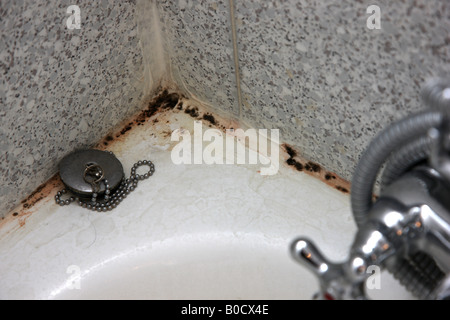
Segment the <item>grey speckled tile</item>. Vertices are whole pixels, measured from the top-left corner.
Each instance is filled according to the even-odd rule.
[[[332,1],[303,0],[273,1],[236,1],[236,14],[243,108],[243,119],[255,128],[281,128],[281,139],[298,147],[304,156],[349,179],[360,155],[373,136],[389,123],[407,114],[423,108],[419,95],[420,87],[426,78],[445,70],[450,72],[450,5],[449,1],[376,1],[381,10],[381,30],[371,30],[367,28],[367,7],[375,3],[371,1],[336,0]]]
[[[139,47],[134,13],[135,1],[77,1],[81,14],[81,29],[70,30],[66,27],[67,9],[74,1],[21,1],[2,1],[0,8],[0,176],[0,216],[13,207],[57,171],[57,164],[64,155],[77,148],[89,146],[96,142],[113,127],[139,109],[143,91],[142,70],[142,55]]]
[[[229,0],[181,0],[179,1],[158,1],[162,31],[168,56],[170,60],[171,70],[173,79],[182,89],[203,102],[209,104],[218,111],[224,112],[234,117],[239,116],[239,111],[233,53],[233,47],[229,5]]]
[[[256,128],[280,128],[282,140],[297,147],[304,156],[349,179],[359,156],[372,137],[390,122],[423,107],[419,97],[420,86],[427,77],[450,69],[450,6],[447,1],[430,0],[376,1],[381,10],[381,30],[368,30],[366,8],[375,3],[364,0],[356,1],[346,0],[318,1],[310,0],[234,1],[240,82],[236,82],[232,29],[229,0],[185,0],[173,1],[139,0],[138,5],[159,11],[159,23],[145,24],[145,13],[138,16],[145,32],[157,32],[139,39],[135,14],[140,7],[133,1],[78,1],[82,25],[80,30],[68,30],[65,25],[70,0],[39,2],[24,0],[1,2],[0,16],[0,216],[55,173],[58,160],[69,151],[92,144],[122,120],[138,110],[144,92],[148,92],[149,81],[156,84],[161,77],[174,81],[182,89],[221,112],[241,119]],[[160,57],[147,56],[154,40]],[[242,106],[238,101],[239,92],[242,98]],[[153,68],[164,59],[162,66]]]

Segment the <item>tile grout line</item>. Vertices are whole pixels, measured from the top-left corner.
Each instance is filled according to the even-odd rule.
[[[239,112],[238,116],[240,121],[242,120],[242,96],[240,82],[240,75],[239,60],[237,40],[237,33],[235,17],[235,11],[234,0],[229,0],[230,15],[230,19],[231,25],[233,48],[233,55],[235,71],[236,85],[238,102]]]

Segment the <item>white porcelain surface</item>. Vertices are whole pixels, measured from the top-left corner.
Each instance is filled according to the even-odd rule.
[[[137,127],[124,141],[114,144],[111,148],[122,162],[127,176],[133,163],[141,159],[151,159],[155,164],[156,172],[150,179],[139,182],[138,187],[115,210],[105,213],[91,212],[74,204],[62,207],[57,206],[51,197],[38,203],[36,212],[32,213],[21,228],[19,219],[11,221],[0,228],[0,299],[275,299],[310,299],[319,287],[316,279],[307,271],[293,261],[288,252],[289,243],[296,237],[302,235],[312,238],[329,258],[343,260],[354,237],[355,227],[350,210],[348,196],[307,175],[282,165],[275,176],[263,176],[258,173],[259,165],[174,165],[170,159],[170,144],[164,144],[147,130],[158,130],[155,126]],[[382,281],[381,298],[405,297],[388,278]],[[182,125],[171,119],[170,128],[188,126],[194,121],[186,118]]]

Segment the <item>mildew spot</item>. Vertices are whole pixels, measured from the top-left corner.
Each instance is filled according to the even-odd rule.
[[[345,193],[346,193],[350,192],[345,188],[341,186],[336,186],[336,189]]]
[[[199,116],[198,109],[197,107],[192,107],[194,108],[188,107],[185,109],[185,113],[190,115],[192,117],[197,118]]]
[[[213,125],[216,125],[216,121],[213,115],[212,115],[208,113],[206,114],[204,114],[202,118],[203,119],[209,122]]]
[[[297,151],[293,147],[286,144],[281,145],[289,156],[286,160],[286,164],[294,168],[295,170],[304,172],[321,180],[331,186],[344,193],[349,193],[350,183],[342,178],[331,172],[324,170],[321,165],[317,163],[303,159],[299,156]]]
[[[168,111],[179,112],[184,109],[187,114],[196,119],[202,119],[224,131],[228,128],[236,127],[237,123],[233,120],[225,119],[204,110],[201,105],[197,106],[195,102],[190,101],[186,96],[181,93],[175,92],[170,92],[169,89],[160,88],[159,93],[149,100],[143,103],[143,109],[130,119],[123,122],[121,126],[108,134],[95,145],[94,148],[103,149],[114,149],[113,144],[118,141],[122,141],[123,138],[136,127],[148,123],[152,125],[159,125],[163,127],[156,129],[156,135],[152,133],[154,137],[157,135],[167,139],[171,136],[170,124],[164,113]],[[24,226],[28,217],[39,209],[35,208],[36,204],[42,201],[54,201],[54,195],[65,187],[58,174],[56,174],[46,182],[42,184],[25,199],[21,202],[19,206],[8,214],[0,218],[0,228],[12,221],[17,221],[17,227]]]
[[[31,193],[28,197],[21,201],[20,205],[8,214],[2,218],[0,224],[0,228],[4,225],[11,221],[18,219],[18,226],[23,227],[26,223],[27,218],[31,215],[38,210],[36,206],[40,201],[48,199],[53,199],[53,195],[59,190],[63,188],[63,184],[60,179],[56,173],[53,177],[46,182],[42,184]]]

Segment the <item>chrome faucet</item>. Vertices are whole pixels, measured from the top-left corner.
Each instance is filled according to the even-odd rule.
[[[388,270],[407,290],[420,299],[450,299],[450,78],[441,78],[428,81],[422,90],[422,97],[430,109],[410,116],[391,125],[374,139],[363,154],[356,168],[352,182],[351,200],[352,210],[358,229],[347,260],[341,263],[334,263],[325,258],[312,242],[305,238],[295,239],[291,245],[291,253],[295,260],[305,266],[319,278],[320,290],[317,298],[326,299],[368,299],[366,292],[366,282],[372,273],[368,272],[369,268],[375,267]],[[374,201],[374,187],[380,183],[380,196]]]

